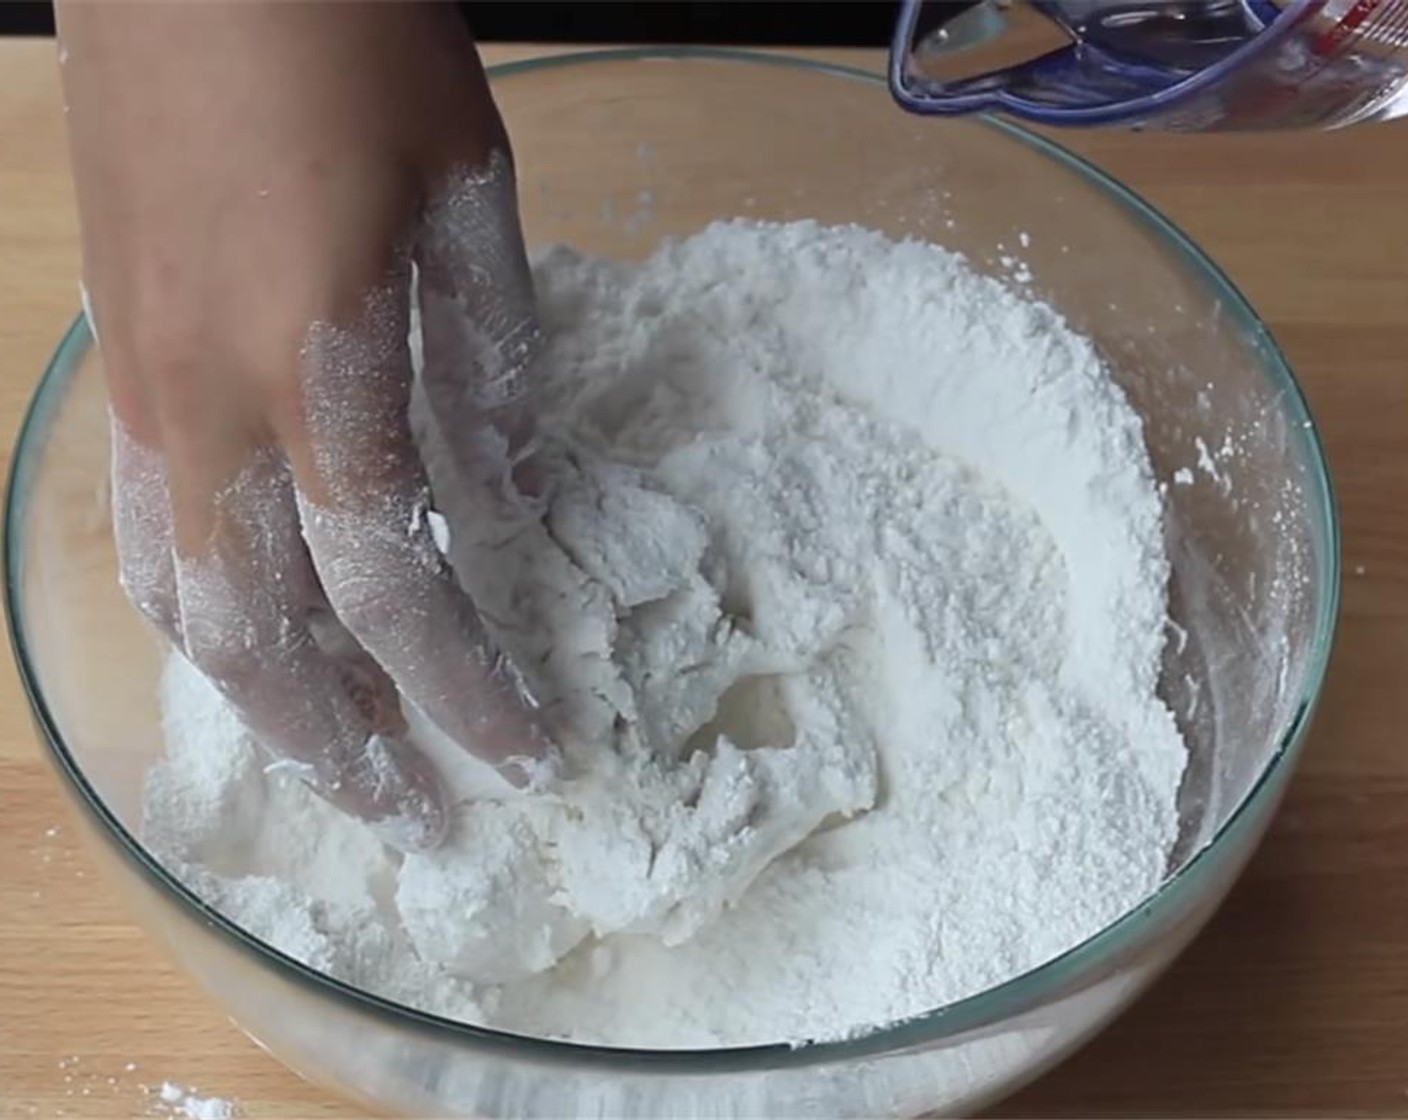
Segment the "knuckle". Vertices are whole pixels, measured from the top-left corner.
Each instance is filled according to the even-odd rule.
[[[104,336],[106,361],[138,374],[148,383],[186,380],[190,370],[199,363],[202,351],[201,326],[203,318],[189,291],[174,290],[168,283],[145,281],[135,283],[128,294],[105,320],[109,324]]]
[[[179,637],[179,613],[174,586],[171,581],[160,577],[149,563],[134,564],[126,563],[119,565],[119,582],[129,602],[150,623],[169,637]]]
[[[110,314],[105,313],[103,358],[107,372],[121,383],[140,385],[165,424],[180,429],[210,415],[217,399],[247,411],[268,413],[268,421],[291,422],[299,416],[301,403],[297,378],[289,374],[296,369],[309,327],[330,304],[315,276],[288,279],[281,287],[242,286],[246,298],[238,320],[205,292],[209,282],[179,285],[144,268]],[[232,380],[239,382],[240,392],[229,393]]]
[[[262,659],[259,651],[244,635],[227,631],[198,620],[188,620],[185,629],[185,648],[188,659],[208,678],[225,691],[242,696],[252,690],[262,672]]]
[[[405,590],[396,580],[377,574],[364,573],[337,580],[326,588],[330,604],[343,624],[364,646],[377,647],[384,645],[385,636],[395,628],[397,621],[405,615],[407,606]]]
[[[124,385],[140,386],[141,397],[153,417],[180,430],[188,427],[210,410],[210,390],[202,375],[202,370],[211,359],[212,349],[208,342],[203,345],[195,330],[196,315],[174,314],[156,317],[167,321],[150,322],[151,316],[139,316],[137,321],[123,323],[120,329],[110,330],[105,339],[104,359],[110,379]]]
[[[290,622],[272,617],[267,603],[260,602],[258,598],[229,597],[187,611],[183,618],[183,643],[188,659],[209,678],[226,691],[237,696],[247,695],[274,673],[288,674],[293,671],[300,649],[299,634]]]
[[[303,504],[304,529],[323,588],[334,614],[361,645],[383,662],[398,652],[397,637],[407,631],[407,619],[414,617],[430,623],[436,602],[435,590],[447,574],[429,532],[413,533],[406,529],[416,505],[395,500],[371,502],[369,509],[354,512],[326,510]]]
[[[119,487],[114,509],[113,528],[118,570],[118,581],[127,599],[143,617],[168,636],[179,639],[179,600],[172,556],[164,523],[159,522],[142,503],[135,502]]]

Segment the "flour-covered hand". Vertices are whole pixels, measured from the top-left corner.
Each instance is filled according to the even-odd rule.
[[[436,844],[448,825],[443,792],[431,765],[407,742],[397,689],[466,749],[520,776],[552,750],[519,679],[502,661],[433,539],[428,481],[407,420],[413,377],[407,338],[413,287],[421,305],[425,388],[433,417],[451,437],[470,485],[509,485],[530,438],[525,379],[535,344],[531,283],[519,229],[507,140],[468,32],[449,6],[220,3],[146,7],[75,2],[59,9],[89,313],[102,349],[112,399],[114,525],[122,582],[135,603],[225,694],[260,740],[335,804],[378,825],[389,840],[412,850]]]

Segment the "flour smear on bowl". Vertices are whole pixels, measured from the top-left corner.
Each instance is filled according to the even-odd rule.
[[[257,748],[213,688],[176,656],[162,682],[167,752],[147,780],[145,838],[187,884],[258,938],[350,984],[446,1016],[533,1035],[641,1047],[704,1047],[843,1037],[973,994],[1053,958],[1138,904],[1160,883],[1177,827],[1175,801],[1186,752],[1156,690],[1167,603],[1160,503],[1137,418],[1094,352],[1053,310],[975,272],[947,250],[858,228],[728,221],[662,246],[643,264],[597,260],[560,246],[537,254],[534,271],[548,343],[542,365],[541,454],[551,484],[535,509],[457,479],[450,447],[466,436],[417,421],[456,569],[562,735],[570,777],[547,793],[519,793],[408,714],[457,796],[455,829],[444,849],[406,858],[321,802]]]

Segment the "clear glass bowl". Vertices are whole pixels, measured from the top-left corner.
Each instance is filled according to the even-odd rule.
[[[613,1050],[533,1040],[438,1019],[341,985],[268,948],[208,908],[154,862],[138,839],[142,775],[162,745],[155,688],[162,649],[118,591],[109,520],[105,389],[87,328],[76,321],[45,373],[19,440],[6,511],[7,602],[11,636],[37,724],[109,877],[145,924],[253,1037],[297,1071],[382,1111],[435,1116],[867,1116],[971,1112],[1048,1068],[1115,1015],[1176,955],[1216,907],[1258,840],[1292,770],[1327,663],[1338,597],[1338,531],[1323,457],[1301,393],[1264,326],[1223,275],[1187,239],[1129,191],[1051,143],[996,121],[924,122],[894,109],[879,77],[837,68],[731,51],[607,52],[498,66],[491,79],[516,143],[527,237],[625,257],[644,255],[662,235],[687,233],[720,216],[853,222],[951,245],[988,272],[1010,272],[1020,256],[1029,287],[1096,340],[1145,423],[1151,456],[1166,489],[1173,623],[1161,685],[1192,749],[1181,799],[1182,834],[1164,886],[1139,908],[1064,956],[992,990],[846,1043],[679,1052]]]

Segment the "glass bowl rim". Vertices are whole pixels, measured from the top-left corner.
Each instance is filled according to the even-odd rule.
[[[758,1071],[857,1060],[976,1032],[1023,1012],[1060,993],[1075,979],[1097,975],[1102,962],[1135,943],[1138,931],[1191,885],[1234,835],[1254,825],[1254,808],[1274,795],[1299,752],[1325,678],[1338,611],[1340,576],[1339,521],[1324,449],[1300,388],[1271,332],[1225,273],[1190,239],[1128,187],[1055,142],[1000,118],[978,117],[977,122],[1064,166],[1141,220],[1199,272],[1255,340],[1266,374],[1281,390],[1285,411],[1304,429],[1310,456],[1309,501],[1319,507],[1325,529],[1320,594],[1300,700],[1277,738],[1276,749],[1248,792],[1207,842],[1138,906],[1064,953],[1002,983],[959,1000],[849,1038],[793,1046],[781,1043],[707,1049],[668,1050],[588,1045],[523,1035],[448,1019],[389,1000],[320,973],[249,934],[173,877],[118,820],[88,781],[66,745],[44,697],[26,640],[22,598],[23,534],[29,487],[51,419],[93,338],[81,311],[64,335],[44,371],[20,427],[6,491],[4,520],[5,600],[8,631],[24,691],[55,766],[122,855],[163,896],[212,928],[228,945],[284,978],[394,1027],[427,1033],[439,1040],[557,1065],[648,1069],[660,1073],[697,1074]],[[563,52],[486,67],[491,81],[603,61],[714,61],[805,71],[885,89],[885,74],[805,57],[731,48],[651,47]]]

